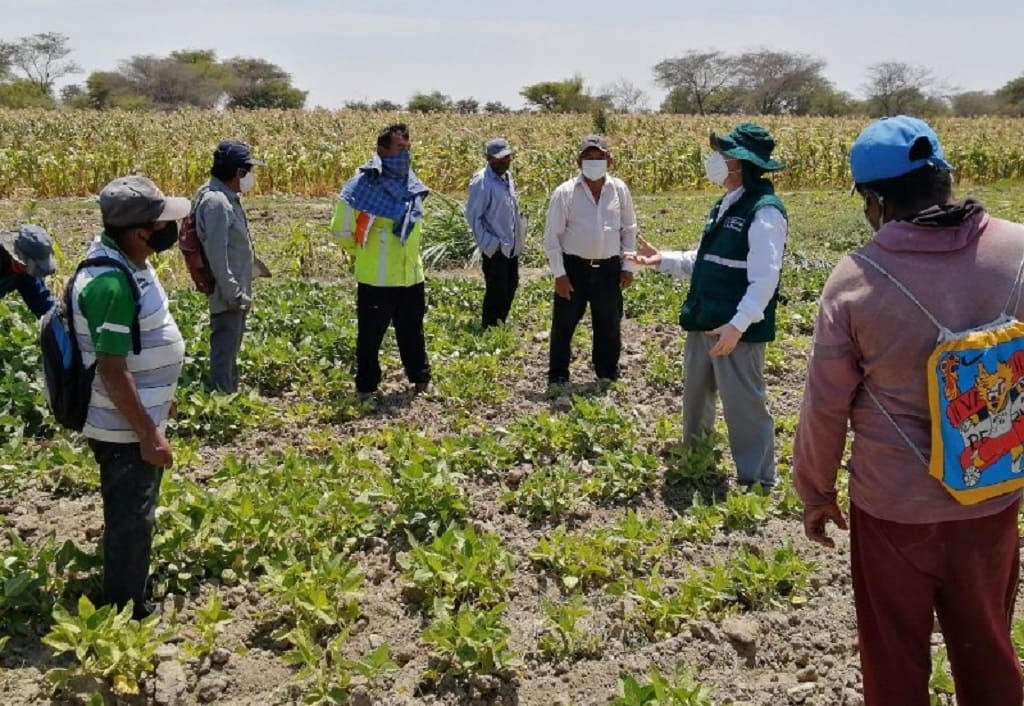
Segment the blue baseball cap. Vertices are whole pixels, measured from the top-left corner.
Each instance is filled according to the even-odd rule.
[[[498,159],[513,155],[514,151],[510,146],[507,140],[503,138],[495,138],[486,143],[485,150],[486,157]]]
[[[850,166],[855,184],[863,184],[902,176],[928,165],[950,171],[954,168],[945,160],[943,149],[934,130],[924,121],[910,116],[901,115],[877,120],[864,129],[855,141],[850,151]]]
[[[243,142],[231,139],[226,139],[221,141],[213,154],[214,164],[221,164],[228,167],[249,168],[256,166],[265,166],[265,162],[253,158],[250,146]]]

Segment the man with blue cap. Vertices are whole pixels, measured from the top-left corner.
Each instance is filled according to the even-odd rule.
[[[977,356],[955,355],[949,359],[947,385],[937,385],[932,371],[941,367],[936,346],[968,342],[978,329],[987,340],[1024,318],[1021,272],[1024,261],[1024,227],[992,217],[977,200],[953,200],[951,166],[932,127],[917,118],[898,115],[871,123],[853,143],[849,158],[856,191],[863,200],[865,217],[874,234],[868,243],[837,263],[822,292],[794,452],[794,484],[803,502],[805,535],[828,548],[835,544],[826,532],[827,521],[845,530],[848,522],[838,504],[837,473],[842,463],[849,425],[853,432],[849,479],[851,565],[865,706],[926,706],[929,702],[930,655],[934,614],[944,635],[960,706],[1020,706],[1024,697],[1021,669],[1010,635],[1019,571],[1019,489],[968,500],[954,492],[943,475],[935,476],[934,460],[944,461],[949,438],[941,432],[947,420],[955,423],[954,433],[986,427],[969,445],[997,435],[995,427],[1005,415],[1010,437],[1015,434],[1024,365],[1016,358],[989,369]],[[1024,452],[1018,437],[1006,454],[1006,474],[1012,478],[1010,456]],[[959,377],[976,381],[971,394],[961,394]],[[979,458],[966,457],[968,474]]]
[[[56,271],[56,265],[50,236],[44,229],[33,225],[23,225],[16,231],[0,231],[0,298],[13,291],[18,291],[29,308],[38,319],[51,309],[55,302],[43,279]]]
[[[784,165],[772,157],[776,142],[765,128],[751,123],[740,123],[727,136],[710,135],[711,151],[704,165],[708,181],[727,190],[710,212],[696,250],[660,252],[641,238],[639,251],[630,257],[639,264],[655,266],[662,272],[691,281],[678,322],[687,333],[684,351],[685,383],[683,394],[683,442],[689,445],[713,431],[716,394],[720,396],[740,485],[770,490],[777,483],[773,420],[767,407],[764,371],[766,344],[775,338],[775,313],[779,298],[779,283],[788,228],[785,208],[765,174],[783,169]]]
[[[525,218],[521,212],[510,167],[514,152],[505,138],[495,138],[486,143],[485,154],[487,165],[471,178],[465,214],[481,254],[485,285],[482,313],[482,327],[486,329],[507,319],[519,281],[519,256],[524,245]]]
[[[267,274],[255,254],[252,235],[240,195],[251,191],[257,181],[254,168],[266,164],[253,158],[250,146],[237,140],[224,139],[214,152],[209,180],[199,188],[193,200],[196,229],[214,282],[214,290],[207,295],[210,311],[210,388],[225,393],[237,392],[239,384],[237,361],[252,301],[252,283],[254,274]]]

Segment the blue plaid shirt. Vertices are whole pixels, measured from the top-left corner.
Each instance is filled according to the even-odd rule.
[[[375,154],[372,160],[358,169],[357,174],[346,183],[339,196],[343,200],[356,210],[391,219],[394,223],[394,232],[404,243],[423,214],[423,198],[430,192],[411,169],[407,179],[403,180],[390,176],[384,172],[383,165],[379,156]]]

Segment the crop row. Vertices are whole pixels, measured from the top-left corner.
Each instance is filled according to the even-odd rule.
[[[316,111],[205,112],[183,111],[163,114],[57,111],[0,111],[0,197],[59,197],[94,194],[112,177],[134,171],[147,173],[166,191],[191,194],[206,179],[212,149],[220,138],[230,135],[249,141],[268,166],[259,172],[258,192],[272,194],[332,195],[371,154],[375,132],[385,123],[401,120],[410,123],[414,141],[414,165],[427,185],[442,193],[462,193],[471,174],[482,165],[482,146],[488,138],[504,134],[517,149],[516,177],[523,192],[545,194],[574,171],[575,148],[581,136],[593,130],[589,116],[553,115],[465,116],[461,115],[425,116]],[[708,131],[728,131],[735,119],[654,115],[613,117],[609,130],[618,174],[638,193],[697,188],[704,184],[702,154],[707,152]],[[789,165],[776,179],[783,188],[843,187],[849,183],[847,149],[868,120],[857,118],[763,117],[778,141],[778,156]],[[1024,150],[1019,119],[941,119],[935,124],[961,179],[975,183],[1024,177]]]

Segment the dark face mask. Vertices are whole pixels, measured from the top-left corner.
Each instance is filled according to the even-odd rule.
[[[492,170],[498,176],[504,176],[509,171],[511,160],[506,158],[507,159],[496,160],[490,161],[489,164]]]
[[[407,178],[411,167],[411,154],[409,150],[404,150],[398,154],[387,156],[382,156],[381,160],[383,167],[383,173],[391,177],[403,179]]]
[[[177,243],[178,237],[178,225],[176,221],[169,221],[166,225],[158,230],[152,231],[146,242],[148,247],[158,253],[171,249]]]

